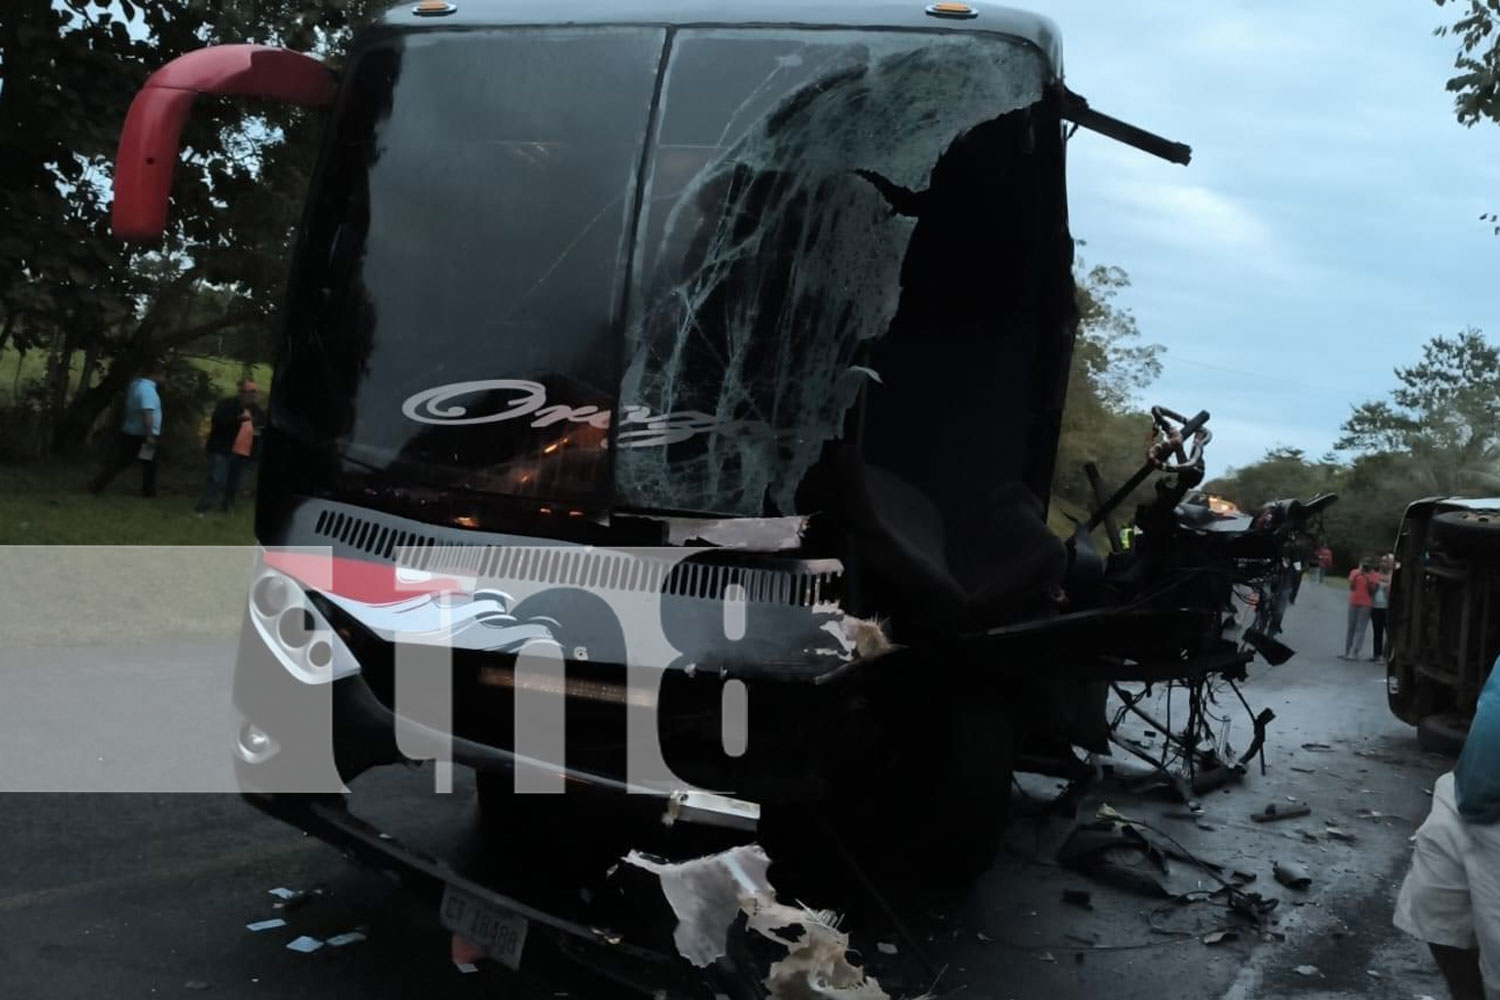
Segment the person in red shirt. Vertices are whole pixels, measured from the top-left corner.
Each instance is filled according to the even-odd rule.
[[[1367,558],[1348,576],[1350,589],[1346,646],[1341,658],[1347,660],[1358,659],[1365,633],[1370,624],[1374,596],[1380,585],[1380,576],[1373,571],[1372,561]]]
[[[1331,569],[1333,560],[1333,552],[1325,542],[1316,552],[1316,566],[1317,582],[1322,583],[1327,573]]]

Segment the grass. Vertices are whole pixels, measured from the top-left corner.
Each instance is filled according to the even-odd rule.
[[[85,463],[39,464],[5,468],[6,486],[0,494],[0,545],[113,545],[136,546],[169,545],[254,545],[252,498],[244,495],[234,514],[208,513],[200,518],[192,511],[203,471],[196,453],[192,461],[180,460],[160,470],[159,496],[148,501],[139,495],[139,471],[133,468],[121,473],[103,496],[93,496],[85,487],[96,467]]]

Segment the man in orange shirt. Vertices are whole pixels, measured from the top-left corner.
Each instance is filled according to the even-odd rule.
[[[232,511],[244,470],[255,457],[260,432],[264,422],[264,415],[258,403],[258,388],[252,380],[242,380],[237,396],[222,400],[214,409],[206,448],[210,462],[203,492],[195,509],[200,515],[217,501],[221,511]]]
[[[1371,560],[1367,558],[1349,575],[1350,589],[1346,646],[1341,658],[1347,660],[1358,659],[1365,633],[1369,626],[1375,594],[1381,579],[1373,570]]]

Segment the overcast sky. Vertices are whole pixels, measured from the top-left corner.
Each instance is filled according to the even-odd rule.
[[[1446,85],[1457,43],[1431,34],[1454,11],[1427,0],[1326,0],[1319,2],[1225,0],[1196,4],[1155,0],[1040,0],[1015,4],[1049,14],[1061,27],[1067,82],[1098,109],[1192,146],[1193,164],[1181,168],[1081,130],[1070,145],[1071,226],[1088,262],[1123,266],[1135,283],[1119,300],[1135,312],[1145,338],[1167,346],[1164,377],[1142,399],[1184,412],[1211,410],[1210,474],[1252,461],[1276,444],[1298,445],[1316,457],[1331,446],[1353,403],[1389,392],[1393,367],[1414,361],[1425,339],[1474,325],[1500,338],[1500,239],[1477,216],[1500,207],[1500,125],[1459,126]]]

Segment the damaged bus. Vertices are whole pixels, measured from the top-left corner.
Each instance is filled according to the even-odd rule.
[[[370,770],[430,758],[475,770],[481,816],[524,866],[550,839],[605,840],[631,816],[788,842],[830,835],[861,856],[973,876],[994,857],[1015,768],[1076,773],[1077,752],[1110,753],[1106,700],[1119,682],[1241,676],[1257,650],[1277,663],[1291,651],[1233,625],[1234,586],[1282,571],[1290,539],[1326,500],[1204,520],[1185,499],[1202,481],[1208,414],[1154,413],[1156,439],[1130,483],[1098,485],[1098,507],[1068,540],[1045,522],[1077,320],[1065,183],[1066,138],[1079,125],[1184,165],[1189,150],[1096,112],[1063,85],[1059,32],[1047,19],[985,3],[587,0],[556,9],[502,0],[396,6],[359,34],[338,73],[306,54],[252,45],[208,47],[167,64],[144,85],[124,125],[115,177],[114,229],[127,240],[162,236],[182,127],[198,95],[228,95],[321,108],[327,131],[291,267],[257,496],[256,533],[264,558],[248,600],[236,682],[236,763],[249,800],[445,902],[445,921],[489,913],[490,951],[511,965],[544,945],[652,967],[672,946],[603,928],[628,923],[569,892],[543,905],[430,858],[358,817],[348,802]],[[1127,515],[1143,534],[1120,552],[1112,515],[1148,481],[1155,497]],[[632,754],[657,752],[665,781],[632,775]],[[1110,551],[1095,551],[1093,530],[1109,523]]]

